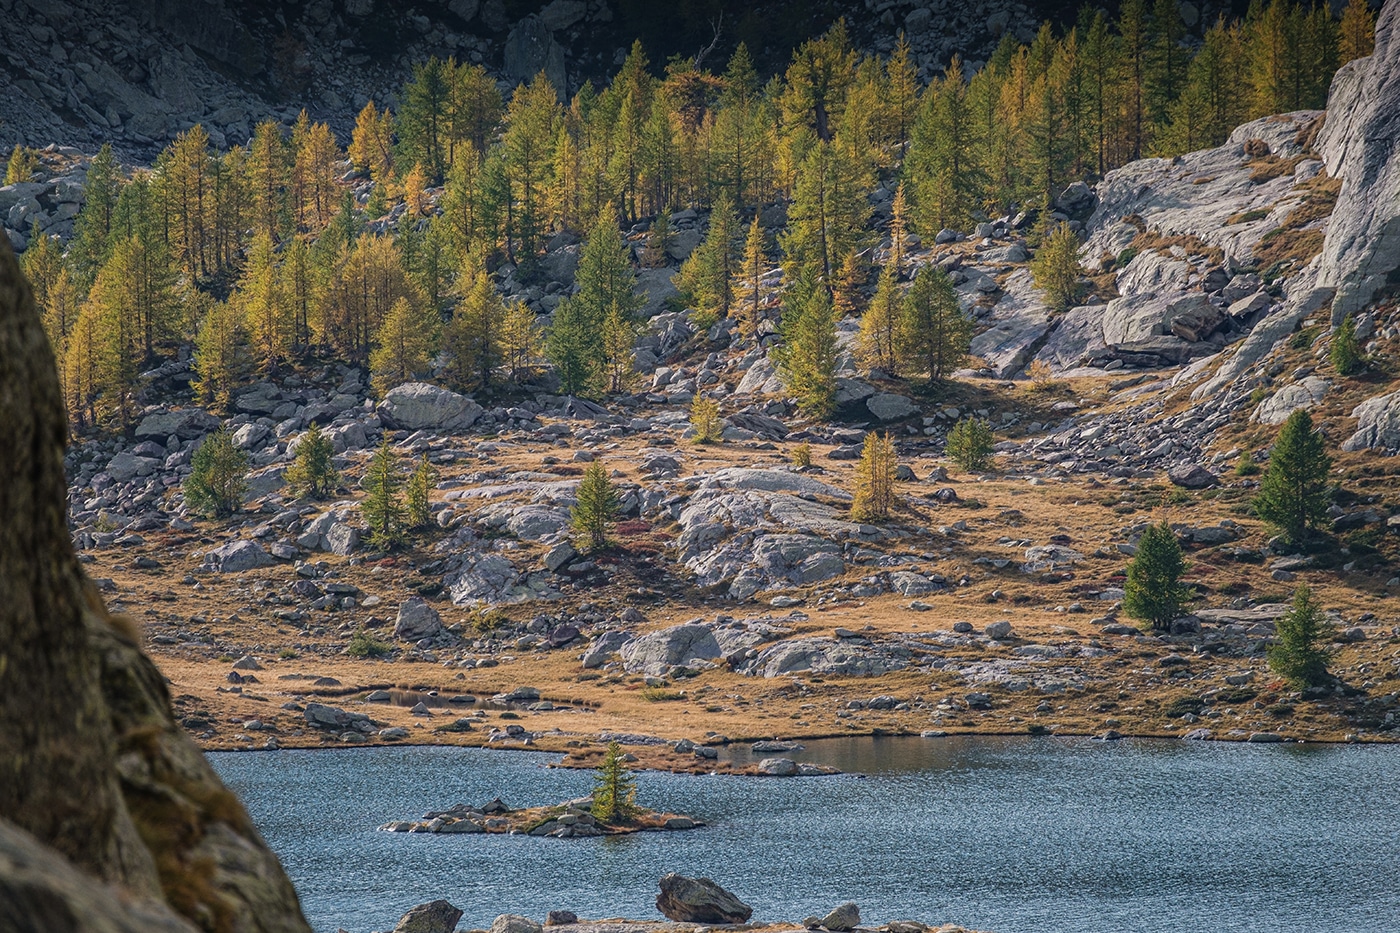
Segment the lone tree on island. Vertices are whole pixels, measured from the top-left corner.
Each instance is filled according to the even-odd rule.
[[[238,510],[247,487],[245,476],[249,461],[247,454],[235,446],[229,432],[222,427],[206,438],[193,455],[190,474],[183,485],[185,500],[189,506],[211,518],[225,518]]]
[[[1184,557],[1175,534],[1164,521],[1146,528],[1139,542],[1137,552],[1128,566],[1123,607],[1129,616],[1150,623],[1155,631],[1169,631],[1188,595],[1187,588],[1179,582],[1185,568]]]
[[[1302,688],[1324,685],[1332,678],[1326,667],[1335,656],[1335,651],[1325,646],[1337,636],[1336,628],[1325,618],[1308,585],[1300,584],[1296,589],[1290,610],[1277,621],[1278,643],[1269,647],[1267,652],[1269,667],[1295,687]]]
[[[595,818],[605,823],[619,823],[631,821],[639,814],[639,808],[636,803],[636,790],[635,777],[627,766],[621,745],[615,741],[610,743],[602,763],[595,774],[595,786],[591,811]]]
[[[580,544],[588,551],[604,550],[608,543],[608,531],[620,508],[620,502],[607,471],[601,461],[594,461],[587,469],[578,489],[577,502],[571,513],[570,522]]]
[[[1266,471],[1253,501],[1255,512],[1262,519],[1277,528],[1289,543],[1299,543],[1326,518],[1328,499],[1326,478],[1331,465],[1321,434],[1314,429],[1310,413],[1301,409],[1292,413],[1285,423],[1273,448]]]

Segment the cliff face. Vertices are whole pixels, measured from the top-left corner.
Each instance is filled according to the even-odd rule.
[[[1384,288],[1395,285],[1400,264],[1400,122],[1400,1],[1388,0],[1378,17],[1374,55],[1348,64],[1335,77],[1329,97],[1326,122],[1318,143],[1329,173],[1343,182],[1327,235],[1319,271],[1318,284],[1337,289],[1331,310],[1334,323],[1362,310]]]
[[[0,471],[0,723],[0,900],[12,929],[182,929],[190,922],[200,929],[243,933],[309,933],[292,886],[237,800],[174,721],[164,679],[133,641],[134,622],[110,615],[77,563],[67,526],[64,454],[66,423],[54,362],[31,295],[8,244],[0,241],[0,448],[7,452]],[[90,919],[90,904],[106,901],[112,908]],[[44,867],[64,858],[71,869],[53,873]]]

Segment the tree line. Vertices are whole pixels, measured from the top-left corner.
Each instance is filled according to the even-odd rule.
[[[1323,104],[1335,68],[1370,51],[1375,19],[1363,0],[1351,0],[1341,17],[1289,0],[1254,1],[1244,19],[1216,21],[1196,44],[1188,41],[1177,0],[1126,0],[1116,20],[1087,9],[1063,35],[1046,25],[1029,45],[1008,38],[974,75],[955,58],[940,77],[923,84],[902,36],[889,57],[859,54],[841,22],[796,50],[785,72],[764,81],[743,44],[718,73],[677,58],[657,70],[637,43],[607,87],[587,84],[565,103],[542,74],[505,97],[483,67],[434,58],[416,66],[394,112],[371,101],[360,113],[346,149],[326,125],[302,115],[291,128],[264,121],[247,144],[217,153],[200,125],[181,134],[149,168],[123,173],[106,146],[89,165],[85,203],[66,251],[39,235],[23,257],[61,361],[65,395],[76,426],[129,425],[144,371],[172,347],[193,341],[199,392],[208,403],[223,403],[242,381],[313,353],[369,367],[379,387],[423,374],[442,358],[442,379],[468,391],[521,378],[547,358],[568,392],[599,395],[631,389],[638,308],[632,253],[618,226],[651,223],[646,259],[664,257],[669,213],[686,206],[710,210],[709,234],[676,281],[701,324],[732,317],[742,337],[771,339],[806,411],[829,412],[835,319],[864,312],[860,352],[871,367],[940,378],[957,365],[969,329],[938,270],[920,271],[908,283],[902,243],[907,234],[931,235],[1015,208],[1047,209],[1063,187],[1147,154],[1167,155],[1219,143],[1239,123],[1260,115]],[[550,235],[563,230],[586,233],[575,293],[562,301],[545,336],[529,308],[500,298],[493,278],[504,263],[530,281]],[[870,195],[881,184],[898,188],[889,248],[876,257]],[[760,207],[785,202],[787,224],[773,241],[760,223]],[[769,266],[777,259],[787,288],[776,311]],[[867,311],[861,289],[873,275],[880,283]],[[11,167],[17,176],[27,170],[18,151]]]

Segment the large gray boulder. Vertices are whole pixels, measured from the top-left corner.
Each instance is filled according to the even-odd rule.
[[[446,630],[436,609],[429,605],[420,596],[406,598],[399,607],[394,630],[395,637],[410,641],[416,641],[426,638],[435,639],[446,634]]]
[[[693,878],[671,873],[660,878],[660,891],[655,905],[666,918],[677,922],[736,924],[747,922],[752,915],[752,908],[740,901],[737,897],[708,878]]]
[[[416,906],[407,911],[394,928],[393,933],[453,933],[463,912],[444,900],[440,899]]]
[[[1326,381],[1314,376],[1308,376],[1296,383],[1282,387],[1276,393],[1259,404],[1253,415],[1254,420],[1267,425],[1277,425],[1283,423],[1296,410],[1311,409],[1322,401],[1330,387]]]
[[[387,425],[396,429],[446,431],[465,430],[477,421],[483,410],[475,401],[452,391],[424,383],[407,383],[390,390],[378,406],[378,413]]]
[[[1319,273],[1319,285],[1336,289],[1331,312],[1334,323],[1363,309],[1387,283],[1387,279],[1400,265],[1400,4],[1389,2],[1382,9],[1376,25],[1374,54],[1349,63],[1335,74],[1329,96],[1326,121],[1317,141],[1329,174],[1342,179],[1342,186],[1328,226]]]
[[[1400,447],[1400,391],[1367,400],[1356,407],[1350,414],[1357,419],[1357,430],[1342,445],[1343,450],[1356,451],[1374,448],[1392,449]]]
[[[708,661],[720,658],[723,654],[713,632],[708,626],[696,624],[684,624],[634,638],[621,647],[620,651],[626,671],[661,677],[677,666],[686,666],[696,661]]]
[[[211,550],[204,556],[204,567],[218,573],[236,573],[272,565],[276,561],[261,545],[249,540],[237,540]]]
[[[155,439],[162,441],[173,435],[183,440],[197,439],[217,429],[220,423],[216,417],[198,408],[157,412],[144,417],[135,430],[135,436],[138,440]]]
[[[872,415],[881,421],[895,421],[911,417],[918,414],[920,409],[909,397],[891,393],[877,393],[866,400],[866,406]]]

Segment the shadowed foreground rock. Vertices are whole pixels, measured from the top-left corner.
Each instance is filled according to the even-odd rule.
[[[702,923],[717,923],[734,924],[747,922],[752,914],[752,908],[708,878],[691,878],[671,873],[660,878],[660,892],[656,900],[656,906],[664,916],[671,920]]]
[[[0,929],[9,930],[204,930],[233,933],[302,933],[309,930],[290,882],[239,803],[174,721],[164,678],[138,648],[136,623],[110,614],[77,563],[67,528],[63,460],[67,424],[54,363],[31,293],[6,242],[0,241],[0,451],[0,633],[0,779]]]

